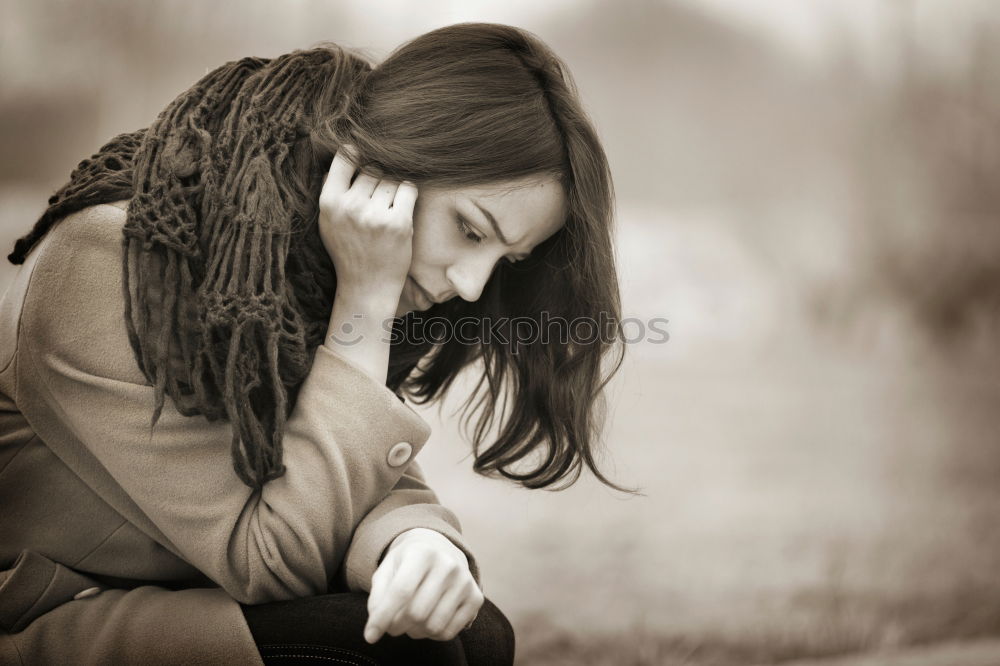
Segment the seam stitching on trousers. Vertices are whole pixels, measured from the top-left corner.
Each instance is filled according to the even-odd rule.
[[[348,649],[313,644],[293,643],[279,643],[277,644],[266,644],[259,646],[262,649],[283,649],[300,648],[313,649],[323,651],[338,652],[356,659],[360,659],[373,666],[379,666],[377,662],[370,658],[364,655]],[[270,655],[273,656],[290,656],[288,655]]]

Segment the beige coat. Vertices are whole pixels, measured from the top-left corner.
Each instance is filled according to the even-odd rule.
[[[468,554],[453,513],[439,505],[413,459],[431,434],[429,424],[385,387],[325,347],[320,347],[287,425],[283,443],[286,474],[256,492],[241,483],[231,467],[229,423],[179,415],[169,398],[157,425],[150,428],[154,392],[135,362],[125,329],[121,258],[125,202],[92,207],[63,219],[31,253],[0,305],[0,664],[261,663],[237,602],[260,603],[314,595],[337,589],[365,590],[385,548],[401,531],[418,526],[440,530]]]

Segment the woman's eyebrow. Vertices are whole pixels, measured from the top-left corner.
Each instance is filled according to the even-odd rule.
[[[504,235],[499,226],[494,215],[477,202],[472,202],[487,219],[491,226],[493,231],[505,246],[509,246],[514,245]]]
[[[497,222],[495,217],[492,213],[477,202],[472,202],[488,220],[493,231],[505,246],[511,247],[521,241],[512,242],[507,239],[501,230]],[[521,260],[531,255],[528,253],[519,253],[515,256],[517,260]]]

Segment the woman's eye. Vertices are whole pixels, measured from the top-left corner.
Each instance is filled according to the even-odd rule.
[[[482,242],[483,239],[477,235],[467,223],[460,216],[457,220],[457,226],[466,238],[473,242],[478,243]]]

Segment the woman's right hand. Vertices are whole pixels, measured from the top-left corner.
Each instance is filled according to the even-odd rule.
[[[374,297],[388,297],[398,300],[407,276],[412,256],[413,212],[418,193],[416,186],[411,183],[379,178],[363,171],[351,182],[358,168],[349,146],[341,146],[333,159],[319,198],[319,231],[322,242],[336,269],[338,294],[362,300]]]

